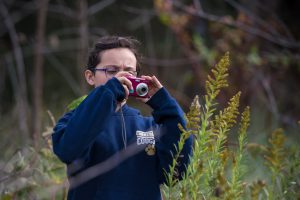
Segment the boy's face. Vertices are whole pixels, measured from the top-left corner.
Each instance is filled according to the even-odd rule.
[[[88,70],[85,71],[85,76],[87,81],[89,85],[97,87],[101,85],[103,85],[110,79],[116,75],[115,73],[110,73],[114,71],[111,70],[119,71],[119,73],[122,71],[134,72],[136,71],[136,67],[137,61],[135,55],[129,49],[125,48],[114,48],[116,49],[111,49],[103,51],[101,57],[101,62],[96,66],[96,71],[93,73],[92,71]],[[109,72],[104,70],[109,69]]]

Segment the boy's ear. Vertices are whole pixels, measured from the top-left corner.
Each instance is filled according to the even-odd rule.
[[[95,84],[94,79],[94,73],[90,70],[86,70],[85,73],[85,77],[88,84],[92,86]]]

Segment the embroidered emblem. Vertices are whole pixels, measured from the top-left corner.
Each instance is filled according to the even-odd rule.
[[[148,144],[145,149],[145,151],[147,154],[147,155],[151,156],[155,155],[156,149],[155,150],[155,145],[153,144]]]
[[[137,145],[141,145],[146,144],[145,153],[146,151],[147,155],[151,156],[155,155],[156,150],[155,147],[155,140],[153,131],[149,131],[145,132],[141,131],[136,131],[137,141]]]
[[[156,145],[155,144],[155,140],[153,131],[149,131],[145,132],[141,131],[136,131],[137,141],[137,145],[150,144]]]

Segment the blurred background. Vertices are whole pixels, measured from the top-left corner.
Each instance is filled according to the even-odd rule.
[[[18,149],[28,145],[38,145],[42,132],[53,125],[49,113],[57,120],[62,116],[71,101],[88,93],[90,89],[85,82],[83,74],[89,51],[98,38],[105,35],[133,36],[142,42],[139,50],[143,53],[142,74],[156,74],[163,84],[178,101],[186,112],[195,95],[199,95],[202,100],[205,93],[205,81],[210,70],[218,61],[225,52],[229,51],[231,60],[229,81],[230,86],[221,92],[219,99],[220,107],[224,107],[229,99],[239,91],[242,91],[241,106],[251,105],[251,123],[248,140],[263,141],[274,128],[283,127],[290,143],[299,143],[300,97],[300,11],[300,1],[294,0],[180,0],[145,0],[141,1],[123,0],[31,0],[0,0],[0,7],[0,156],[3,163]],[[129,104],[140,108],[144,114],[149,115],[151,110],[134,100],[130,100]]]

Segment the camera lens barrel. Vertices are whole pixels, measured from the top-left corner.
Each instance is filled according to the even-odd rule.
[[[146,96],[147,95],[149,88],[148,90],[148,85],[145,83],[139,83],[136,87],[136,92],[138,96]]]

